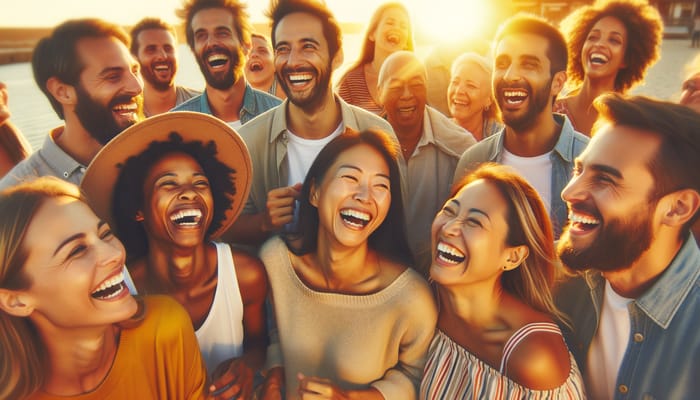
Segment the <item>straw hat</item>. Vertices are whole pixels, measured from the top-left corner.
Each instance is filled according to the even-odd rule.
[[[199,141],[205,144],[211,141],[215,142],[218,160],[234,170],[236,193],[220,227],[210,237],[216,237],[226,231],[239,215],[248,197],[252,180],[252,167],[249,152],[241,137],[229,125],[214,117],[202,112],[171,112],[153,116],[126,129],[105,145],[98,153],[87,168],[81,187],[95,214],[114,227],[112,211],[113,192],[123,164],[131,157],[141,154],[153,141],[168,141],[170,134],[174,132],[180,135],[184,143]]]

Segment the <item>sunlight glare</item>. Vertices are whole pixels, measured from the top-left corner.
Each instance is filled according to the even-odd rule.
[[[477,0],[406,0],[407,7],[411,10],[417,31],[432,41],[444,43],[456,42],[481,36],[492,31],[491,24],[495,24],[493,1]]]

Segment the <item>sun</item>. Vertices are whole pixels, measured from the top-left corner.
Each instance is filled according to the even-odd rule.
[[[449,44],[478,39],[485,40],[490,40],[497,26],[510,12],[510,2],[503,0],[406,0],[406,4],[412,14],[417,36],[436,44]]]

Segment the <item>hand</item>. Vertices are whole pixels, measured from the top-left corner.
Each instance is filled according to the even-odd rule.
[[[221,363],[214,372],[213,377],[213,381],[209,388],[209,392],[210,398],[219,400],[238,399],[251,399],[253,384],[253,371],[245,364],[241,358],[232,358]]]
[[[0,127],[10,118],[10,113],[8,104],[9,98],[7,89],[4,83],[0,82]]]
[[[263,382],[257,391],[257,399],[262,400],[283,400],[284,376],[284,371],[282,367],[275,367],[268,371]]]
[[[330,381],[331,380],[315,377],[306,377],[303,373],[298,373],[297,376],[299,382],[298,389],[298,394],[302,400],[320,400],[324,399],[331,400],[345,400],[349,399],[348,394]]]
[[[285,225],[293,221],[294,214],[295,200],[299,197],[302,184],[298,182],[296,185],[272,189],[268,194],[266,206],[267,210],[263,227],[264,231],[276,231],[280,229]]]

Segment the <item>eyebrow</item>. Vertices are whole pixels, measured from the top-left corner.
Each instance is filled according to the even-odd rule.
[[[617,169],[606,165],[600,164],[594,164],[587,167],[595,171],[602,172],[606,173],[615,177],[619,179],[623,179],[622,173]]]
[[[347,168],[355,170],[359,172],[363,172],[364,171],[360,168],[354,165],[347,164],[343,164],[338,167],[338,169]],[[383,174],[384,173],[380,173],[376,175],[382,177],[383,177],[387,179],[387,180],[391,180],[389,175]]]
[[[59,244],[52,256],[54,256],[60,252],[62,248],[69,244],[71,242],[75,240],[80,239],[86,236],[85,233],[80,232],[69,237]],[[97,225],[98,230],[102,228],[102,226],[107,225],[106,221],[102,220],[100,220]]]
[[[479,209],[475,208],[470,208],[468,211],[468,213],[477,213],[482,215],[488,219],[490,221],[491,221],[489,215],[485,212]]]
[[[114,66],[116,67],[108,67],[102,70],[99,74],[100,77],[103,77],[113,72],[118,72],[120,73],[124,71],[124,67],[120,67]]]

